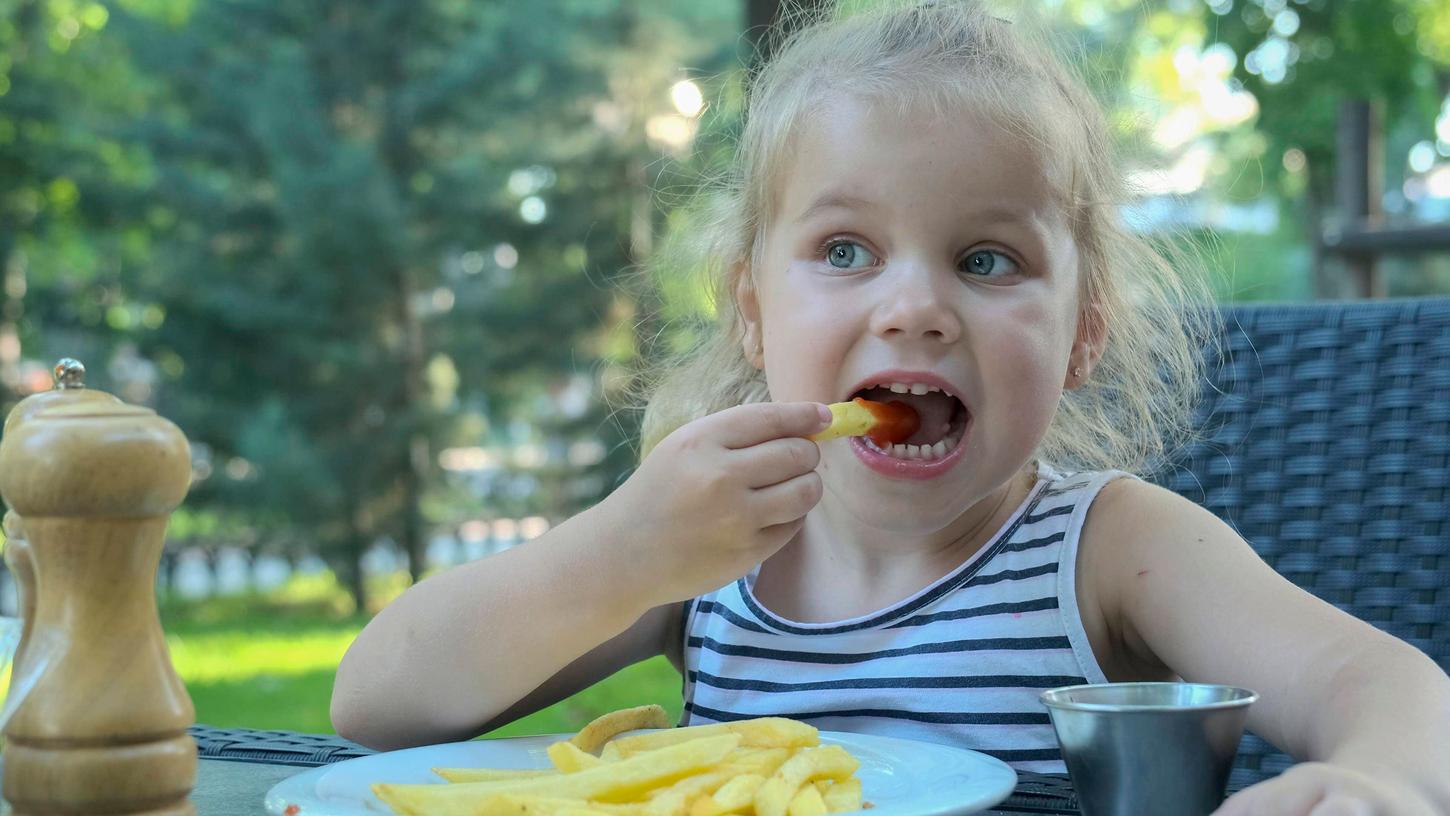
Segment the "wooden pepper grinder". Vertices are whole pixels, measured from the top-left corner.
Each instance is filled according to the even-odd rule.
[[[5,728],[2,795],[17,815],[102,813],[174,816],[196,812],[187,798],[196,778],[196,745],[185,729],[194,722],[194,708],[169,659],[155,605],[155,576],[170,514],[184,497],[190,480],[190,450],[181,430],[149,409],[125,404],[108,394],[83,389],[83,367],[68,359],[57,366],[57,389],[22,400],[7,420],[0,446],[0,493],[13,512],[6,517],[6,530],[20,534],[7,543],[6,557],[15,567],[25,624],[12,678],[35,678]]]
[[[25,647],[34,617],[35,595],[33,572],[29,551],[20,516],[12,510],[6,510],[2,519],[5,537],[4,560],[16,583],[19,616],[23,624],[21,637],[12,662],[11,690],[16,690],[17,679],[28,676],[23,666]],[[20,401],[5,419],[2,439],[10,434],[11,428],[43,409],[73,402],[94,401],[117,404],[122,401],[108,393],[86,388],[84,384],[84,366],[74,359],[61,359],[54,369],[55,388],[34,394]]]

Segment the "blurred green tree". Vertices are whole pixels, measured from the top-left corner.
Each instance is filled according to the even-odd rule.
[[[0,0],[0,281],[0,399],[6,412],[17,398],[49,386],[47,363],[64,354],[91,363],[90,382],[106,387],[111,379],[104,363],[124,336],[116,327],[156,319],[144,306],[128,299],[119,282],[140,269],[149,255],[151,228],[143,197],[146,157],[127,144],[112,124],[136,111],[141,98],[118,43],[103,34],[110,14],[104,4],[62,0]]]
[[[606,493],[629,466],[630,420],[614,416],[602,388],[586,387],[582,402],[539,413],[537,399],[573,382],[593,383],[613,325],[634,313],[610,285],[644,251],[659,214],[650,195],[650,162],[662,158],[643,136],[644,106],[668,107],[669,83],[682,78],[688,19],[714,21],[717,32],[734,31],[735,4],[599,4],[553,0],[518,8],[448,2],[322,2],[284,6],[261,0],[210,0],[178,15],[168,3],[134,3],[112,23],[149,85],[148,108],[131,129],[154,163],[150,198],[174,218],[152,261],[159,272],[146,294],[164,305],[166,320],[146,341],[145,354],[171,363],[162,408],[214,453],[214,476],[195,486],[192,504],[252,515],[277,538],[311,541],[363,602],[360,555],[381,537],[401,544],[415,578],[423,571],[426,529],[469,498],[440,478],[437,455],[446,444],[534,441],[546,451],[576,452],[569,469],[526,460],[523,484],[494,498],[558,518]],[[531,427],[509,422],[530,410],[541,419]]]
[[[1403,196],[1396,194],[1407,177],[1409,149],[1418,142],[1435,139],[1435,121],[1450,90],[1450,3],[1433,0],[1205,0],[1203,14],[1210,41],[1226,44],[1236,57],[1233,77],[1259,101],[1250,141],[1236,136],[1238,159],[1256,165],[1251,172],[1238,173],[1226,192],[1240,201],[1262,195],[1266,189],[1287,203],[1297,218],[1309,246],[1317,248],[1326,220],[1341,214],[1335,208],[1335,160],[1337,125],[1341,102],[1359,99],[1371,103],[1378,119],[1379,144],[1372,145],[1372,173],[1386,197],[1371,208],[1392,218],[1408,210]]]

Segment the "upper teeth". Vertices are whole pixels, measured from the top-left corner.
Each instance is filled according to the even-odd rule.
[[[895,382],[887,384],[883,384],[876,386],[889,388],[893,393],[910,393],[916,395],[921,395],[933,392],[938,392],[942,390],[937,387],[932,385],[918,383],[906,384],[904,383]]]

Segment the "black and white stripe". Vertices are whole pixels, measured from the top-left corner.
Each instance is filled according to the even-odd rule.
[[[792,716],[825,729],[890,735],[956,745],[988,753],[1026,771],[1064,772],[1053,730],[1038,697],[1043,689],[1106,680],[1092,655],[1077,607],[1074,576],[1078,539],[1088,506],[1105,483],[1124,474],[1109,472],[1063,476],[1045,468],[1032,492],[988,545],[952,573],[895,605],[851,620],[821,624],[786,621],[767,610],[753,597],[751,575],[685,605],[685,723],[696,724],[766,716]]]

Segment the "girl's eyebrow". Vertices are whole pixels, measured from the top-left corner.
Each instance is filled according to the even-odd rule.
[[[796,223],[800,223],[805,221],[822,210],[833,208],[852,209],[871,209],[875,207],[874,203],[866,199],[846,193],[828,191],[819,197],[796,218]]]
[[[834,208],[873,210],[877,205],[870,200],[848,193],[836,191],[826,191],[796,217],[796,223],[802,223],[823,210]],[[989,207],[966,214],[966,218],[977,223],[998,224],[1015,224],[1033,228],[1037,226],[1037,219],[1033,211],[1009,207]]]
[[[993,224],[1015,223],[1029,226],[1033,226],[1036,220],[1034,212],[1017,209],[997,207],[992,207],[971,212],[968,217],[975,222]]]

